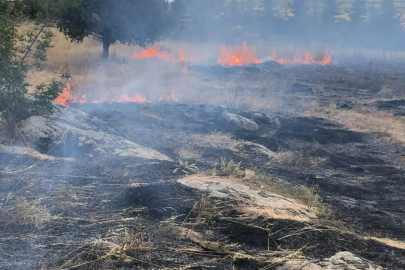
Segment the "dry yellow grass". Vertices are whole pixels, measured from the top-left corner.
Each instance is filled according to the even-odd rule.
[[[58,73],[62,73],[67,70],[75,75],[86,75],[90,68],[96,67],[100,64],[102,51],[102,46],[101,42],[93,38],[89,37],[84,38],[83,42],[73,42],[55,29],[53,31],[55,35],[51,44],[55,47],[49,49],[47,55],[48,61],[43,64],[44,69]],[[111,46],[110,53],[112,58],[130,58],[131,54],[135,49],[135,46],[128,46],[117,43]]]
[[[307,206],[316,210],[319,214],[324,215],[330,210],[323,204],[321,198],[318,193],[318,187],[314,186],[310,188],[304,186],[298,185],[292,185],[285,181],[281,179],[277,179],[270,176],[265,175],[261,174],[256,174],[252,179],[246,180],[249,184],[253,184],[255,186],[286,198],[290,198],[302,203]]]
[[[52,48],[48,49],[47,56],[48,60],[42,63],[39,68],[34,67],[28,72],[27,81],[31,86],[27,89],[31,92],[35,91],[35,86],[44,83],[49,83],[54,79],[58,79],[60,75],[66,72],[71,74],[73,82],[76,86],[76,88],[80,88],[84,85],[91,82],[92,78],[89,77],[93,70],[97,70],[101,63],[102,46],[100,42],[90,37],[86,38],[80,43],[71,41],[55,29],[52,29],[55,35],[52,41]],[[119,44],[112,45],[110,49],[111,59],[129,59],[136,47],[123,45]],[[32,24],[22,24],[19,29],[20,33],[24,33],[32,27]],[[117,69],[117,65],[110,69],[122,73],[122,69]]]
[[[27,199],[22,197],[16,197],[10,192],[5,201],[4,205],[0,205],[0,217],[2,218],[2,222],[0,222],[0,227],[19,226],[37,228],[41,227],[44,223],[48,222],[52,217],[48,210],[46,206],[41,204],[41,199],[34,201],[27,201]]]
[[[388,246],[390,246],[396,248],[405,250],[405,242],[403,241],[392,239],[386,238],[382,238],[373,237],[369,238],[371,239],[384,244]]]
[[[376,134],[389,142],[395,142],[405,144],[405,117],[398,117],[386,112],[376,110],[364,107],[359,107],[353,110],[340,110],[329,108],[329,113],[325,114],[326,110],[322,108],[316,103],[311,103],[305,115],[310,116],[314,116],[328,118],[338,123],[343,125],[347,128],[354,131]]]

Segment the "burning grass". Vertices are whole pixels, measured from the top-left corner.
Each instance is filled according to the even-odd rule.
[[[250,48],[247,47],[246,42],[243,42],[242,46],[238,48],[238,46],[227,49],[226,45],[222,45],[221,48],[221,53],[218,59],[218,63],[223,65],[236,66],[240,66],[252,64],[258,64],[263,62],[259,59],[258,59],[254,49]]]
[[[67,72],[72,76],[71,81],[64,86],[64,91],[56,101],[64,104],[79,103],[123,102],[175,101],[211,102],[221,104],[226,104],[230,107],[272,107],[277,106],[278,102],[265,101],[255,95],[239,90],[241,83],[236,81],[234,86],[239,88],[234,91],[230,84],[222,86],[225,90],[218,94],[221,98],[212,100],[216,86],[211,89],[207,88],[207,80],[199,80],[194,72],[190,71],[189,65],[214,65],[218,63],[225,66],[241,66],[253,64],[257,64],[271,60],[270,53],[272,48],[260,47],[258,55],[254,46],[247,46],[245,42],[238,46],[229,46],[217,44],[208,44],[188,43],[166,40],[146,48],[116,44],[111,47],[110,59],[106,61],[100,60],[102,46],[97,40],[90,38],[85,38],[83,43],[70,42],[60,33],[55,30],[55,37],[52,43],[54,47],[49,49],[48,54],[49,60],[41,65],[39,69],[30,70],[26,81],[31,85],[28,92],[33,92],[37,84],[50,82],[54,79],[59,79],[61,74]],[[281,63],[326,64],[325,59],[330,59],[329,53],[320,54],[312,54],[305,52],[304,60],[300,59],[298,51],[290,48],[288,53],[280,52],[276,60]],[[247,89],[258,87],[250,85],[243,87]],[[279,85],[272,85],[276,87],[279,91]],[[198,92],[198,100],[194,97]]]

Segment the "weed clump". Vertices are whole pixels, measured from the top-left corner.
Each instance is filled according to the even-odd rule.
[[[179,163],[173,172],[173,174],[175,174],[179,172],[181,172],[188,175],[189,174],[197,173],[199,170],[199,168],[195,165],[197,164],[189,164],[189,161],[182,162],[184,161],[180,160],[179,159]]]
[[[213,175],[218,176],[230,177],[231,176],[238,177],[242,177],[241,178],[245,176],[245,170],[241,168],[241,162],[237,163],[235,163],[232,159],[229,161],[226,160],[226,158],[221,157],[221,163],[219,169],[217,169],[217,164],[214,164]]]

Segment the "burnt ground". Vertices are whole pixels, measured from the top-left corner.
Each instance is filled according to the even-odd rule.
[[[120,134],[133,142],[152,148],[175,160],[157,162],[134,158],[111,156],[96,157],[68,155],[76,158],[72,161],[57,160],[53,161],[37,160],[24,155],[0,153],[0,200],[2,209],[0,239],[0,269],[275,269],[279,265],[268,258],[281,258],[297,250],[311,260],[323,259],[345,250],[372,261],[388,269],[405,269],[405,249],[384,244],[368,236],[405,241],[405,179],[403,159],[405,148],[399,143],[388,142],[379,138],[378,134],[363,133],[350,130],[326,118],[304,116],[299,113],[303,106],[297,106],[295,112],[283,109],[261,111],[267,115],[232,106],[198,105],[171,103],[143,104],[73,104],[78,109],[104,120]],[[207,171],[224,156],[241,162],[242,166],[295,185],[301,185],[311,188],[316,187],[323,202],[330,210],[327,216],[315,222],[301,222],[261,217],[249,217],[238,211],[235,202],[223,199],[208,199],[206,208],[194,213],[196,204],[205,198],[205,194],[183,186],[176,182],[181,176],[172,173],[179,157],[179,150],[192,143],[195,137],[219,133],[231,135],[234,140],[258,143],[275,152],[290,152],[299,157],[291,162],[271,162],[266,158],[246,150],[242,156],[227,149],[203,145],[196,146],[201,156],[192,160],[203,171]],[[306,100],[314,100],[327,106],[333,101],[341,110],[350,110],[362,103],[380,110],[403,110],[400,98],[389,100],[378,100],[377,95],[385,85],[400,92],[397,88],[405,78],[403,74],[377,70],[370,66],[361,68],[294,66],[287,69],[278,66],[271,75],[296,79],[283,92],[286,108]],[[23,197],[30,202],[38,201],[47,206],[52,218],[40,226],[9,225],[15,223],[7,206]],[[216,242],[229,248],[225,251],[205,248],[178,236],[176,228],[180,226],[190,228],[204,235],[208,241]],[[231,124],[224,119],[223,112],[231,112],[253,120],[259,125],[258,130],[248,131]],[[228,72],[222,70],[221,80],[232,80],[234,75],[245,79],[251,73],[255,76],[270,76],[266,67]],[[63,156],[59,147],[42,150],[50,155]],[[208,79],[214,76],[209,70],[197,70]],[[204,222],[198,222],[191,217],[205,214]]]

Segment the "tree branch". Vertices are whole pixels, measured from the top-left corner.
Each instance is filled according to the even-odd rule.
[[[32,48],[38,39],[41,34],[48,25],[48,22],[47,22],[43,24],[41,28],[35,36],[34,38],[28,47],[23,57],[21,58],[20,63],[21,64],[25,62],[25,60],[29,53],[30,52],[32,51]]]

